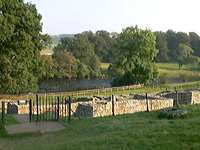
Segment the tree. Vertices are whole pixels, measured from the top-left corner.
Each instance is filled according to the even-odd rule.
[[[166,34],[163,32],[155,32],[156,36],[156,47],[159,51],[157,56],[156,59],[158,62],[165,62],[169,61],[169,55],[168,57],[169,50],[167,46]]]
[[[182,44],[179,44],[178,53],[178,55],[177,60],[179,65],[179,69],[181,69],[182,65],[188,63],[188,62],[190,59],[192,55],[193,51],[194,50],[187,45],[185,44],[180,43]]]
[[[52,78],[57,77],[58,71],[57,73],[56,67],[56,63],[52,57],[53,56],[43,55],[41,57],[42,61],[41,64],[41,68],[40,72],[42,73],[42,78],[41,76],[40,80],[48,79]]]
[[[190,46],[190,40],[188,35],[186,34],[188,33],[181,32],[177,32],[176,35],[178,42],[178,43],[182,43],[186,45]]]
[[[123,85],[143,83],[145,84],[150,82],[156,78],[157,76],[157,69],[154,63],[154,60],[158,52],[156,48],[156,38],[154,34],[149,30],[144,30],[140,29],[136,26],[137,27],[128,27],[122,31],[122,33],[118,36],[117,40],[118,46],[117,44],[117,49],[119,49],[118,58],[112,65],[110,68],[111,69],[112,77],[114,77],[113,84],[116,85]]]
[[[0,91],[4,93],[19,93],[33,91],[37,91],[37,83],[39,79],[42,75],[41,74],[41,67],[40,50],[46,45],[47,45],[46,41],[47,37],[41,34],[42,28],[41,19],[41,15],[37,11],[35,5],[28,3],[26,3],[22,0],[1,0],[0,3],[0,64]]]
[[[95,38],[95,43],[94,41],[95,47],[95,52],[100,59],[101,61],[106,62],[111,62],[112,56],[112,49],[114,42],[114,38],[112,38],[109,32],[102,30],[98,31],[97,31],[95,35],[96,35]]]
[[[177,55],[177,51],[179,43],[179,40],[177,39],[176,32],[175,32],[172,30],[168,30],[166,33],[167,41],[167,45],[169,50],[169,54],[170,60],[176,62]]]
[[[77,75],[76,76],[77,66],[77,61],[75,57],[69,52],[66,50],[57,50],[59,51],[55,51],[54,55],[53,53],[53,58],[56,70],[55,72],[55,76],[58,77],[64,77],[68,79],[76,79]]]
[[[98,57],[96,55],[94,49],[95,48],[94,44],[89,41],[89,39],[84,35],[80,34],[75,36],[73,48],[70,50],[75,57],[77,59],[83,64],[88,66],[88,69],[91,70],[87,73],[89,73],[89,78],[95,78],[100,77],[101,73],[100,66],[100,61]]]
[[[193,32],[190,32],[189,35],[190,43],[191,47],[194,51],[194,55],[196,56],[200,56],[200,39],[199,35]]]
[[[87,35],[90,35],[90,38],[92,38],[92,36],[91,32],[83,32],[83,33],[75,35],[73,38],[66,38],[62,39],[60,44],[54,49],[55,55],[60,52],[62,53],[61,55],[63,55],[63,52],[61,51],[64,51],[70,53],[71,57],[74,57],[73,59],[76,59],[76,65],[72,65],[77,67],[73,68],[78,70],[76,70],[76,78],[81,79],[87,78],[88,79],[93,78],[97,78],[101,76],[100,63],[99,59],[95,53],[94,49],[95,47],[93,43],[89,40]],[[63,65],[59,66],[60,62],[62,64],[64,63],[65,65],[67,60],[63,59],[60,59],[60,57],[56,57],[61,60],[57,61],[58,63],[58,67],[63,67],[61,66]],[[62,77],[66,77],[66,73],[62,75],[64,76]],[[69,60],[70,58],[70,57],[68,58]],[[65,69],[67,69],[66,66]],[[84,74],[83,72],[84,70]]]

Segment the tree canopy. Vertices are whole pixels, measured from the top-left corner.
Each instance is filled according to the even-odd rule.
[[[117,41],[117,47],[115,47],[119,50],[118,55],[118,57],[115,62],[114,62],[110,68],[111,72],[114,77],[113,84],[116,85],[139,84],[138,83],[142,84],[143,83],[148,83],[153,80],[157,77],[157,70],[154,64],[154,60],[158,52],[156,48],[156,38],[154,34],[149,30],[144,30],[140,29],[136,26],[137,27],[128,27],[122,31],[122,33],[118,36]]]
[[[41,16],[37,11],[35,5],[28,3],[24,3],[23,0],[1,0],[0,3],[0,64],[0,88],[1,92],[10,93],[16,93],[33,91],[37,91],[37,83],[40,77],[42,76],[40,67],[42,62],[40,59],[40,50],[47,44],[46,41],[47,37],[41,34],[42,29]]]

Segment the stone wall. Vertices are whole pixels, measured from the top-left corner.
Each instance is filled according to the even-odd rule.
[[[93,100],[93,106],[94,104],[93,111],[93,116],[96,117],[103,116],[107,116],[112,115],[112,106],[115,108],[113,110],[115,115],[131,113],[139,112],[143,111],[147,111],[147,106],[149,111],[158,110],[164,108],[173,107],[173,99],[169,99],[160,97],[149,97],[147,101],[144,96],[139,98],[138,98],[134,96],[126,96],[128,97],[121,96],[117,96],[114,101],[114,105],[113,106],[112,103],[111,98],[103,99],[104,100],[95,98]]]
[[[147,111],[147,106],[150,112],[151,111],[173,106],[173,99],[169,99],[160,97],[148,97],[148,101],[147,102],[145,96],[133,95],[131,96],[118,96],[114,98],[113,102],[112,103],[111,97],[95,97],[90,101],[79,102],[75,102],[71,104],[71,115],[77,117],[92,117],[109,116],[113,114],[113,110],[115,115],[121,114],[134,113],[134,112]],[[17,113],[20,114],[28,114],[29,112],[29,104],[19,104],[15,102],[16,103],[11,103],[13,108],[17,106]],[[39,105],[39,111],[42,115],[42,113],[51,112],[57,112],[57,108],[55,107],[58,105],[47,105],[47,108],[45,105],[41,105],[41,108]],[[63,116],[68,115],[68,105],[60,105],[59,112],[59,114]],[[35,104],[32,108],[33,108],[33,114],[37,114],[37,109]]]
[[[200,91],[198,90],[194,90],[196,91],[178,91],[177,93],[175,92],[168,92],[160,94],[160,96],[168,98],[172,98],[174,101],[174,105],[178,104],[176,103],[181,104],[200,104]]]
[[[196,90],[197,91],[192,91],[192,99],[191,104],[200,104],[200,91]]]
[[[158,110],[163,108],[172,107],[178,102],[180,104],[200,104],[200,90],[195,90],[197,91],[184,91],[176,93],[174,92],[170,92],[162,93],[158,95],[154,96],[148,96],[146,101],[146,97],[143,95],[118,96],[115,97],[112,102],[111,97],[95,97],[88,101],[77,102],[73,102],[71,105],[71,112],[72,116],[79,117],[92,117],[109,116],[113,114],[114,113],[115,115],[131,113],[139,112],[143,111],[147,111],[147,109],[150,111]],[[11,103],[17,107],[18,114],[28,114],[29,112],[29,105],[27,104],[18,104],[17,102]],[[55,105],[51,106],[46,108],[42,106],[40,109],[41,113],[45,113],[47,111],[57,112],[56,111]],[[60,115],[62,114],[63,116],[68,115],[68,105],[60,105]],[[35,110],[32,112],[36,114],[36,106],[32,108]],[[6,108],[7,110],[7,105]],[[61,108],[64,107],[63,109]],[[65,112],[66,109],[66,114]]]

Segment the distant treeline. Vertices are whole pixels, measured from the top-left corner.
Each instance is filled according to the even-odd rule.
[[[189,32],[189,34],[182,32],[176,32],[172,30],[168,30],[167,32],[155,32],[156,36],[156,46],[159,51],[158,56],[157,54],[156,61],[159,62],[169,62],[188,63],[197,63],[199,62],[200,50],[200,38],[198,34],[194,32]],[[184,55],[188,55],[189,56],[187,60],[183,62],[181,62],[180,57]]]
[[[177,62],[178,49],[180,44],[184,44],[188,46],[193,49],[192,55],[195,56],[200,56],[200,37],[197,33],[193,32],[186,33],[184,32],[176,32],[172,30],[168,30],[167,32],[158,31],[154,32],[156,36],[156,47],[159,51],[158,56],[157,54],[156,61],[159,62]],[[100,58],[104,58],[100,61],[111,63],[112,61],[112,57],[113,53],[110,53],[113,42],[119,34],[115,32],[110,33],[106,31],[102,30],[95,33],[94,33],[90,31],[86,31],[80,34],[84,34],[89,35],[90,39],[94,39],[89,41],[96,45],[95,50],[103,53],[97,53],[97,54]],[[68,38],[72,38],[76,36],[76,34],[64,34],[60,35],[57,35],[51,36],[53,43],[53,45],[57,45],[63,43],[63,39]],[[107,33],[102,36],[100,37],[95,35],[98,35],[98,32]],[[103,40],[104,37],[106,37],[107,41]]]
[[[52,57],[47,56],[43,56],[44,60],[46,60],[47,77],[64,77],[70,79],[82,79],[101,78],[108,77],[108,73],[100,69],[100,62],[112,63],[119,58],[117,50],[119,51],[116,47],[117,43],[118,33],[111,33],[101,30],[94,33],[91,31],[86,31],[79,34],[72,35],[68,35],[54,36],[52,41],[55,41],[55,36],[57,40],[57,44],[54,48],[54,53]],[[160,31],[154,32],[156,39],[156,48],[159,50],[155,58],[155,62],[173,62],[178,63],[180,67],[184,64],[191,63],[199,64],[200,48],[200,38],[198,34],[191,32],[189,34],[182,32],[176,32],[172,30],[168,30],[167,32],[162,32]]]

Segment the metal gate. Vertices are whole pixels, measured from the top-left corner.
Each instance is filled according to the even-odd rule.
[[[36,99],[34,100],[29,100],[29,118],[30,122],[37,121],[51,121],[66,120],[70,120],[71,118],[71,97],[64,97],[44,96],[40,96],[36,95]]]

